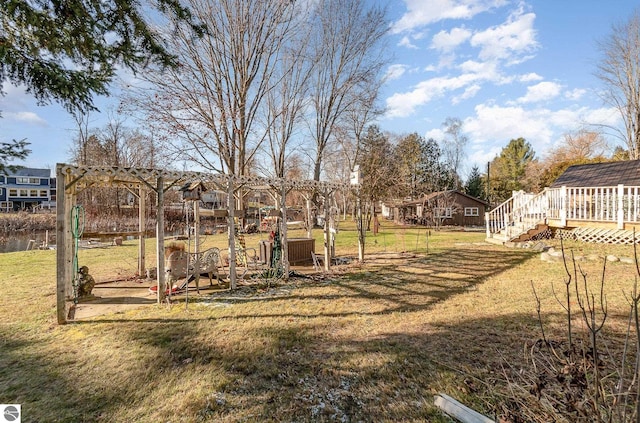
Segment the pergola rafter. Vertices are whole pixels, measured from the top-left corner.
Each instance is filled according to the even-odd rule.
[[[164,208],[164,193],[176,185],[190,181],[200,181],[219,190],[227,192],[228,198],[228,235],[229,239],[230,283],[231,288],[235,289],[237,276],[235,258],[235,194],[238,189],[269,189],[275,192],[281,199],[280,207],[286,220],[285,195],[293,190],[319,193],[325,197],[325,206],[329,203],[328,198],[337,191],[350,189],[348,184],[308,180],[295,180],[280,178],[269,178],[254,176],[239,176],[189,171],[179,171],[164,169],[133,168],[113,166],[78,166],[67,164],[56,164],[57,190],[57,314],[59,324],[67,323],[72,298],[73,262],[72,233],[70,222],[71,211],[76,202],[78,192],[89,187],[117,187],[124,188],[133,193],[140,199],[139,215],[139,246],[138,269],[140,276],[145,272],[144,202],[147,192],[155,192],[159,211]],[[164,259],[164,222],[163,213],[158,212],[156,226],[158,304],[164,300],[165,290]],[[328,219],[325,219],[324,261],[326,270],[330,269],[330,250],[327,242],[328,226]],[[285,268],[285,275],[288,275],[288,267],[286,232],[286,223],[283,227],[283,261]]]

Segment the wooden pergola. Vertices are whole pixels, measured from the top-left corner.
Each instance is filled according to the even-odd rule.
[[[148,192],[155,193],[158,207],[156,227],[157,275],[157,300],[160,304],[164,299],[166,287],[165,280],[164,241],[164,194],[173,187],[196,181],[226,192],[228,201],[229,270],[230,288],[235,289],[237,280],[235,234],[236,192],[243,189],[263,189],[267,187],[280,198],[280,207],[282,211],[282,220],[286,223],[286,194],[291,190],[314,192],[324,197],[325,216],[329,216],[330,198],[336,191],[349,189],[349,184],[289,179],[239,176],[207,173],[203,172],[185,172],[161,169],[128,168],[113,166],[78,166],[66,164],[56,164],[57,190],[57,222],[56,226],[57,262],[57,319],[59,324],[67,323],[70,309],[73,303],[73,256],[74,252],[71,222],[72,209],[76,203],[78,193],[89,187],[115,187],[124,188],[139,198],[139,232],[138,271],[140,275],[145,274],[145,199]],[[284,277],[288,277],[289,269],[287,246],[287,224],[282,226],[282,260],[284,268]],[[330,270],[331,262],[329,240],[329,219],[325,219],[324,266],[326,271]]]

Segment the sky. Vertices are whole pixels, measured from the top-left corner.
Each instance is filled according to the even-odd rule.
[[[439,141],[445,139],[443,123],[449,116],[461,120],[463,133],[468,139],[462,176],[466,176],[474,165],[482,169],[513,139],[523,137],[531,144],[538,158],[544,158],[550,149],[561,144],[565,135],[594,124],[619,125],[620,119],[615,110],[605,105],[598,94],[604,86],[594,74],[602,55],[597,44],[612,33],[612,25],[624,23],[640,4],[637,0],[537,0],[521,1],[499,0],[369,0],[383,3],[389,9],[390,27],[386,40],[391,55],[381,99],[386,111],[377,123],[381,129],[400,134],[416,133]],[[56,163],[68,163],[76,125],[72,117],[58,104],[41,106],[22,88],[5,83],[2,88],[6,95],[0,98],[0,141],[26,138],[32,151],[28,159],[20,164],[30,167],[54,169]],[[103,126],[109,114],[117,108],[118,97],[99,97],[94,100],[101,112],[91,114],[90,126]],[[612,136],[607,138],[612,146],[619,142]]]

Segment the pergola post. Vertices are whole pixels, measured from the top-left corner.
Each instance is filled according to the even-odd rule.
[[[287,216],[286,213],[286,187],[284,181],[282,181],[281,184],[280,202],[281,218],[281,224],[282,228],[281,232],[281,259],[283,271],[283,275],[282,276],[284,280],[288,280],[290,268],[288,254]]]
[[[324,205],[324,262],[325,271],[329,271],[331,267],[331,262],[330,241],[330,237],[329,212],[330,214],[329,205],[329,191],[323,191]]]
[[[236,268],[235,232],[235,206],[234,185],[233,176],[229,174],[227,188],[228,210],[228,232],[229,254],[229,267],[230,289],[235,291],[236,287],[236,281],[237,277]]]
[[[199,200],[193,200],[194,214],[194,229],[195,235],[194,240],[195,244],[194,248],[194,252],[197,258],[200,251],[200,238],[199,234],[200,230],[200,211]]]
[[[56,206],[57,210],[56,223],[56,254],[57,268],[56,272],[57,284],[56,294],[57,320],[59,324],[66,324],[68,315],[68,299],[72,290],[72,249],[71,234],[69,220],[72,202],[71,187],[67,188],[68,178],[62,171],[62,167],[59,163],[56,168],[57,190]]]
[[[156,189],[157,195],[156,240],[157,270],[157,303],[160,304],[164,301],[166,288],[165,283],[165,269],[164,246],[164,184],[163,177],[159,176],[157,179]]]
[[[140,277],[144,276],[146,272],[145,257],[145,249],[146,227],[146,192],[142,184],[139,188],[138,196],[139,200],[139,241],[138,264],[138,273]]]
[[[306,200],[307,223],[307,235],[308,239],[313,237],[312,232],[315,222],[312,221],[311,199],[311,197],[309,196],[305,196]]]

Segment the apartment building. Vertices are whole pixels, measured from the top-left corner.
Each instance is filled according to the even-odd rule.
[[[21,168],[14,171],[10,171],[6,174],[0,174],[0,211],[33,210],[37,208],[50,208],[55,207],[56,195],[56,191],[55,178],[51,178],[51,171],[47,169]]]

